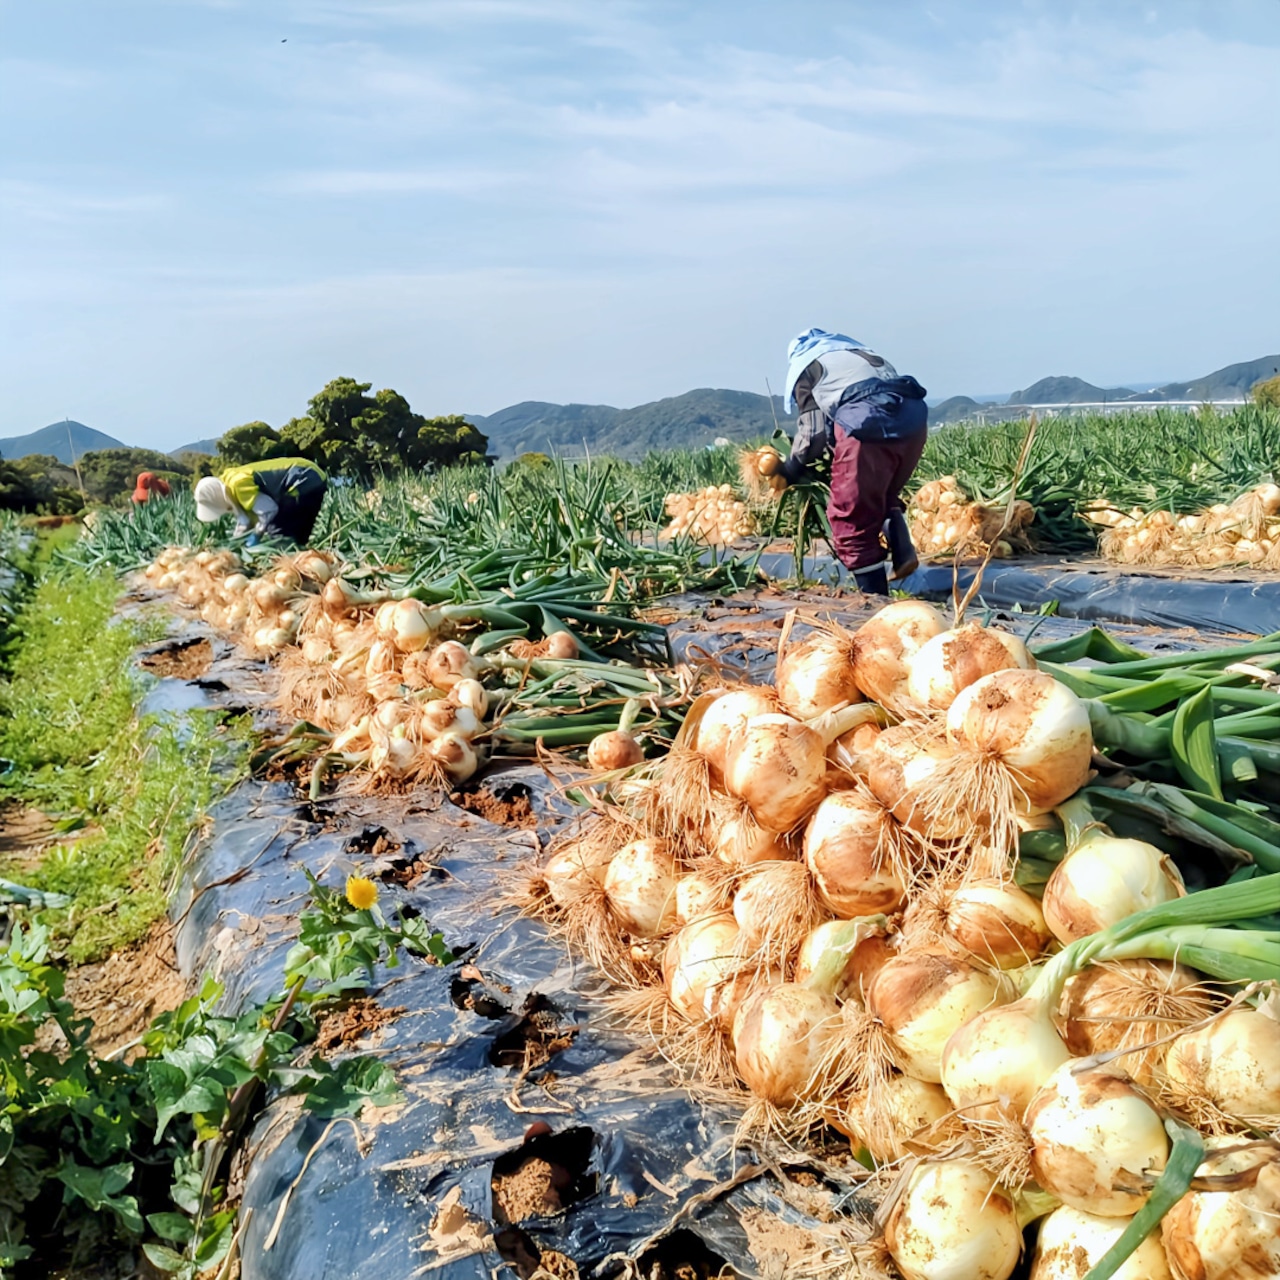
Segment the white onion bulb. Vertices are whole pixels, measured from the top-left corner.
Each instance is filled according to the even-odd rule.
[[[427,662],[427,673],[431,683],[436,688],[447,692],[463,680],[476,679],[481,666],[467,648],[457,641],[445,641],[433,649]]]
[[[1022,1248],[1022,1234],[1013,1202],[980,1165],[966,1159],[922,1162],[910,1173],[906,1188],[891,1210],[885,1225],[885,1244],[905,1280],[1008,1280],[1018,1263]]]
[[[898,911],[904,900],[907,890],[895,867],[890,848],[896,822],[877,800],[856,790],[843,790],[828,795],[819,805],[805,828],[804,855],[824,905],[838,916],[849,918]]]
[[[643,750],[638,742],[629,732],[619,729],[595,735],[588,745],[587,754],[588,765],[594,773],[605,773],[632,767],[642,762],[644,758]]]
[[[1176,866],[1161,850],[1142,841],[1093,833],[1055,868],[1046,885],[1042,905],[1045,920],[1055,937],[1064,944],[1100,931],[1138,911],[1185,895],[1185,887]]]
[[[735,950],[739,929],[731,914],[707,915],[685,926],[668,942],[663,959],[664,979],[671,1002],[690,1022],[697,1024],[707,1021],[712,1015],[711,992],[733,978],[743,962]]]
[[[760,687],[746,687],[726,692],[713,699],[705,709],[697,726],[693,746],[705,760],[716,778],[724,774],[726,748],[730,735],[750,718],[774,712],[778,709],[777,697],[773,690]]]
[[[1188,1097],[1205,1099],[1233,1117],[1262,1119],[1265,1128],[1280,1127],[1280,1022],[1264,1013],[1244,1006],[1232,1009],[1205,1026],[1184,1033],[1169,1045],[1164,1067],[1169,1078]]]
[[[542,869],[542,877],[549,895],[555,904],[562,907],[571,906],[597,893],[602,889],[611,857],[607,852],[585,846],[580,842],[575,842],[552,854]]]
[[[854,674],[857,685],[868,698],[890,709],[896,709],[909,701],[907,686],[910,660],[928,641],[946,629],[946,622],[942,614],[931,605],[918,600],[905,600],[892,603],[879,611],[857,630],[854,641]]]
[[[1002,669],[1015,668],[1028,669],[1034,667],[1034,661],[1021,640],[1011,634],[969,623],[935,636],[926,642],[909,662],[908,695],[915,706],[932,711],[946,711],[961,691],[985,676]]]
[[[747,803],[758,823],[769,830],[783,834],[798,825],[819,803],[826,791],[826,741],[818,732],[788,715],[770,714],[750,718],[732,733],[726,745],[724,775],[726,789]]]
[[[660,840],[643,839],[626,845],[613,856],[604,879],[604,887],[609,906],[622,926],[637,939],[656,938],[670,931],[676,923],[675,905],[676,873],[674,860],[668,844]]]
[[[832,998],[791,983],[782,983],[757,992],[742,1003],[734,1019],[732,1038],[738,1074],[754,1095],[778,1106],[788,1106],[808,1098],[818,1083],[815,1073],[839,1025],[838,1007]]]
[[[1040,1187],[1075,1208],[1104,1217],[1127,1217],[1139,1211],[1149,1194],[1140,1188],[1145,1175],[1158,1175],[1165,1165],[1169,1144],[1161,1118],[1143,1093],[1122,1075],[1100,1067],[1078,1069],[1077,1059],[1061,1065],[1028,1106],[1024,1122],[1032,1144],[1032,1172]]]
[[[1030,1280],[1085,1280],[1091,1270],[1113,1246],[1128,1225],[1128,1219],[1093,1215],[1063,1204],[1041,1220]],[[1159,1235],[1149,1235],[1114,1273],[1115,1280],[1172,1280],[1172,1274]]]
[[[781,655],[776,667],[775,686],[782,709],[798,719],[807,720],[845,704],[861,701],[862,695],[855,682],[848,641],[839,639],[834,632],[815,631]]]

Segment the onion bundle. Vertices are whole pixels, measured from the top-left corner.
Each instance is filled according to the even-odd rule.
[[[672,493],[665,495],[664,508],[671,521],[659,536],[666,538],[687,537],[714,545],[727,544],[756,532],[755,523],[747,504],[735,498],[731,486],[723,484],[688,493]]]
[[[1034,521],[1035,511],[1031,504],[1022,500],[1015,501],[1010,512],[1003,506],[993,507],[971,502],[953,474],[923,484],[911,498],[908,513],[913,543],[923,555],[938,556],[957,551],[980,555],[991,549],[996,558],[1003,558],[1031,549],[1027,530]]]

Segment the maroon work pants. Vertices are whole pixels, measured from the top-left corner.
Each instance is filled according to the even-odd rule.
[[[921,431],[902,439],[879,441],[865,441],[839,433],[832,464],[830,501],[827,508],[835,554],[846,568],[853,571],[881,563],[886,557],[881,542],[882,527],[890,510],[902,510],[901,491],[918,464],[927,439],[927,432]]]

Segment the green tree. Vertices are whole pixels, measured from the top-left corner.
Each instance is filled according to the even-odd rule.
[[[1261,406],[1280,410],[1280,375],[1272,378],[1257,384],[1252,388],[1251,394],[1254,401]]]
[[[220,470],[262,460],[267,458],[288,456],[291,451],[289,446],[282,442],[281,434],[264,421],[254,421],[231,429],[219,439],[216,469]]]
[[[30,513],[75,514],[83,508],[84,503],[78,487],[74,471],[49,455],[29,455],[21,459],[9,460],[0,459],[0,508]]]

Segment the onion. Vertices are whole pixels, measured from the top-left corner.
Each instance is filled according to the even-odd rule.
[[[815,881],[822,904],[839,916],[847,918],[898,911],[907,893],[902,874],[909,856],[896,821],[874,797],[856,790],[844,790],[829,795],[821,802],[806,827],[804,838],[804,857]]]
[[[313,550],[305,550],[294,557],[293,564],[299,575],[321,584],[326,583],[334,574],[335,570],[328,560],[320,553]]]
[[[750,718],[775,712],[778,706],[776,694],[771,689],[751,687],[726,692],[713,699],[705,709],[697,726],[693,745],[711,768],[714,778],[724,774],[726,748],[731,734]]]
[[[947,737],[953,746],[977,762],[997,761],[1012,784],[1017,812],[1027,814],[1045,813],[1071,796],[1088,780],[1093,747],[1088,711],[1080,699],[1051,676],[1039,671],[1011,669],[989,674],[960,692],[947,714]],[[974,796],[979,814],[988,797]]]
[[[675,905],[676,876],[674,860],[667,844],[660,840],[643,839],[626,845],[612,857],[604,881],[605,894],[615,917],[630,934],[641,939],[658,937],[668,932],[676,924]]]
[[[391,615],[391,636],[397,649],[402,653],[421,651],[431,642],[441,623],[440,615],[415,599],[407,598],[394,603]]]
[[[469,708],[478,720],[482,720],[487,713],[489,702],[488,693],[480,682],[474,679],[465,679],[457,682],[449,692],[449,700],[459,706]]]
[[[443,691],[449,691],[462,680],[476,679],[482,667],[467,648],[459,642],[450,640],[435,647],[428,660],[427,672],[431,685]]]
[[[676,883],[676,918],[679,925],[686,925],[701,917],[723,912],[727,904],[726,886],[720,880],[704,873],[693,873],[682,877]]]
[[[764,861],[789,859],[792,855],[776,833],[763,829],[754,819],[749,808],[742,802],[729,797],[718,797],[712,809],[709,837],[711,852],[721,861],[730,866],[745,866]]]
[[[1208,1157],[1197,1172],[1200,1177],[1220,1175],[1246,1175],[1257,1168],[1256,1181],[1231,1191],[1192,1191],[1182,1197],[1162,1220],[1162,1240],[1173,1275],[1179,1280],[1267,1280],[1280,1274],[1280,1236],[1276,1224],[1280,1216],[1280,1167],[1275,1162],[1274,1151],[1256,1147]]]
[[[710,1020],[712,1005],[709,994],[715,988],[732,979],[743,963],[735,950],[739,929],[732,915],[716,914],[703,917],[685,926],[668,942],[663,959],[664,979],[671,1002],[690,1022],[697,1024]]]
[[[851,1098],[846,1109],[846,1119],[857,1138],[877,1162],[884,1164],[902,1160],[908,1153],[905,1142],[930,1150],[952,1145],[958,1125],[946,1123],[954,1118],[952,1103],[940,1085],[917,1080],[907,1075],[894,1074],[876,1088],[874,1104],[861,1097]],[[932,1137],[927,1131],[936,1130]]]
[[[479,764],[475,751],[467,737],[457,732],[447,732],[433,740],[428,749],[428,754],[432,762],[441,769],[448,778],[455,782],[465,781],[474,775]]]
[[[587,758],[589,767],[596,773],[605,773],[632,767],[644,760],[643,749],[630,733],[620,729],[595,735],[588,745]]]
[[[930,943],[943,940],[999,970],[1019,969],[1037,958],[1051,938],[1038,901],[1014,884],[994,879],[934,887],[916,899],[904,915],[903,932],[911,941]]]
[[[724,768],[725,789],[747,802],[758,824],[773,832],[784,833],[798,825],[819,803],[826,791],[825,770],[826,741],[818,732],[792,717],[780,714],[767,714],[748,719],[732,733],[726,746]]]
[[[365,714],[355,725],[350,725],[335,736],[330,746],[330,750],[340,754],[363,750],[369,745],[369,732],[372,718]]]
[[[547,634],[545,638],[546,651],[545,656],[550,659],[561,660],[572,660],[578,658],[580,653],[580,647],[574,635],[568,631],[555,630]]]
[[[1169,1049],[1168,1038],[1183,1028],[1212,1014],[1216,1002],[1200,975],[1182,965],[1159,960],[1128,959],[1090,965],[1067,981],[1061,1004],[1061,1018],[1065,1040],[1072,1055],[1084,1057],[1156,1042],[1152,1048],[1126,1053],[1119,1063],[1139,1084],[1152,1085]]]
[[[734,898],[733,913],[739,924],[744,953],[757,955],[778,963],[786,961],[804,938],[824,917],[811,876],[803,864],[793,861],[769,861],[755,864],[744,874]]]
[[[1030,1280],[1085,1280],[1091,1270],[1116,1242],[1128,1225],[1128,1220],[1111,1217],[1100,1217],[1063,1204],[1041,1220]],[[1173,1280],[1164,1247],[1156,1233],[1146,1238],[1113,1274],[1116,1280]]]
[[[370,756],[370,765],[375,773],[394,779],[401,779],[408,775],[414,765],[417,746],[406,736],[403,725],[398,725],[389,733],[375,722],[371,724],[373,744]]]
[[[987,675],[1006,668],[1032,668],[1034,662],[1022,641],[1016,636],[970,623],[935,636],[926,642],[910,660],[907,690],[911,701],[919,708],[936,711],[947,711],[960,691]]]
[[[224,596],[233,597],[244,595],[249,587],[249,579],[242,573],[233,573],[223,579],[221,586]]]
[[[985,1169],[968,1159],[922,1162],[909,1175],[905,1188],[890,1212],[884,1227],[885,1244],[905,1280],[1007,1280],[1018,1264],[1022,1247],[1022,1236],[1014,1204]]]
[[[542,876],[550,897],[558,906],[567,907],[601,892],[610,860],[609,854],[602,849],[593,847],[581,841],[575,841],[567,847],[552,854],[542,869]]]
[[[839,736],[828,748],[827,759],[830,764],[852,776],[864,776],[869,772],[874,745],[882,730],[880,725],[868,721]]]
[[[997,977],[978,970],[953,954],[932,950],[907,951],[885,961],[867,991],[867,1008],[888,1031],[900,1070],[921,1080],[940,1083],[943,1049],[952,1033],[983,1011],[1008,999],[1009,992]]]
[[[424,726],[429,736],[434,738],[453,733],[471,740],[484,726],[470,707],[454,704],[451,700],[437,699],[425,704],[421,713]]]
[[[827,1046],[839,1025],[838,1008],[834,999],[792,983],[782,983],[757,992],[742,1003],[734,1019],[732,1037],[738,1074],[754,1095],[776,1106],[789,1106],[809,1098],[817,1083],[815,1078]]]
[[[1081,1068],[1074,1058],[1058,1068],[1028,1106],[1024,1122],[1033,1144],[1032,1171],[1041,1188],[1075,1208],[1106,1217],[1125,1217],[1137,1212],[1147,1200],[1148,1191],[1139,1189],[1145,1176],[1163,1171],[1169,1143],[1160,1117],[1142,1092],[1126,1078],[1102,1067]]]
[[[1280,1127],[1280,1023],[1266,1014],[1247,1007],[1233,1008],[1207,1025],[1180,1035],[1168,1048],[1164,1069],[1177,1093],[1191,1100],[1206,1100],[1231,1117],[1261,1121],[1264,1128]]]
[[[407,723],[412,716],[412,707],[402,699],[389,699],[381,702],[375,707],[372,717],[372,723],[389,732],[399,725]]]
[[[292,566],[283,566],[275,571],[272,576],[272,580],[279,586],[292,593],[301,589],[302,583],[301,575]]]
[[[374,626],[377,634],[381,637],[391,639],[394,634],[394,617],[398,602],[394,600],[387,600],[379,605],[374,615]]]
[[[822,923],[808,933],[801,944],[796,960],[793,981],[832,996],[841,1002],[861,1003],[864,988],[863,979],[868,959],[883,939],[885,917],[878,915],[856,920],[833,920]]]
[[[863,700],[855,681],[847,639],[842,641],[833,631],[814,631],[800,643],[779,654],[776,668],[775,685],[782,709],[798,719],[806,720],[840,706]]]
[[[393,644],[387,640],[376,640],[369,648],[365,663],[365,675],[372,676],[395,671],[398,659],[396,650]]]
[[[944,616],[931,605],[915,600],[893,602],[879,611],[858,629],[853,639],[852,654],[855,681],[866,697],[892,710],[908,701],[909,662],[925,643],[946,629]]]
[[[939,841],[968,841],[973,833],[974,823],[964,809],[955,807],[935,809],[923,800],[934,791],[945,794],[945,788],[938,788],[938,780],[952,765],[957,753],[943,737],[923,733],[916,726],[902,725],[882,731],[873,743],[867,781],[872,792],[900,823],[925,839]]]
[[[1027,998],[985,1010],[956,1029],[946,1042],[941,1061],[941,1083],[952,1103],[969,1118],[990,1119],[1004,1111],[1020,1121],[1036,1094],[1071,1055],[1053,1025],[1047,1008],[1038,1000]]]
[[[1142,841],[1117,837],[1091,831],[1083,843],[1055,867],[1046,885],[1042,902],[1045,920],[1056,938],[1064,944],[1097,932],[1140,910],[1184,896],[1185,887],[1176,866],[1161,850]]]

